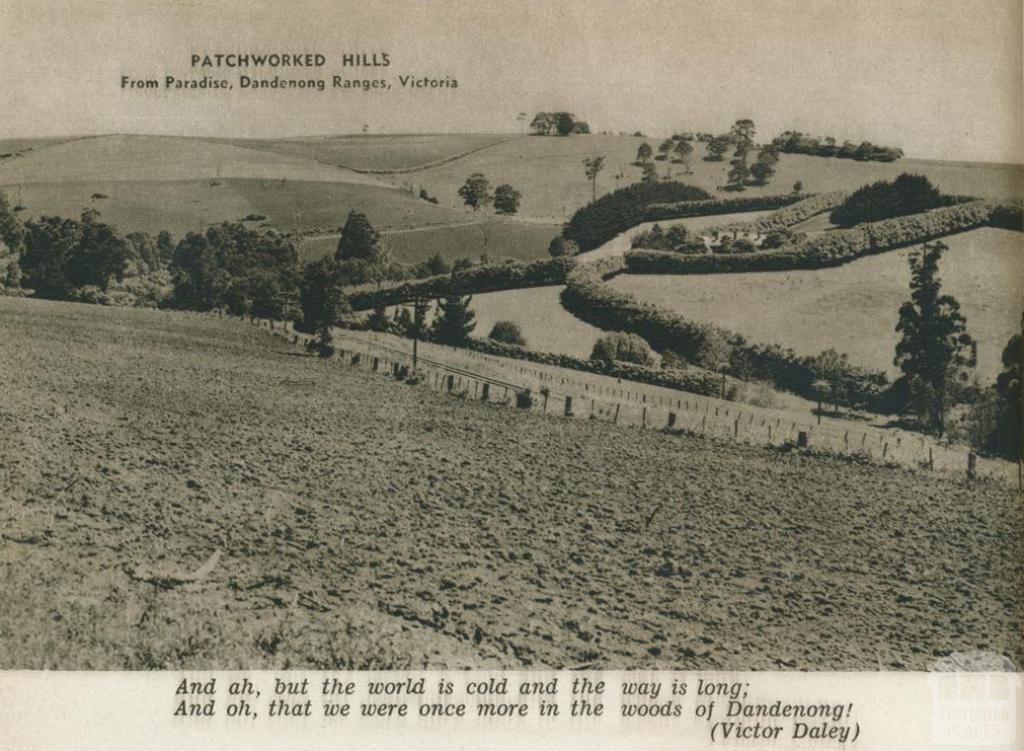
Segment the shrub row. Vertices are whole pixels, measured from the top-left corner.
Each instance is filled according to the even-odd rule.
[[[908,216],[899,217],[861,225],[848,230],[835,230],[803,242],[777,250],[739,255],[704,255],[690,256],[658,251],[632,251],[624,254],[627,273],[688,274],[812,269],[841,265],[862,256],[929,241],[944,236],[992,224],[995,216],[1000,224],[1020,227],[1020,209],[1012,206],[995,206],[983,201],[975,201]]]
[[[773,195],[742,197],[723,199],[698,200],[670,203],[656,203],[647,206],[640,220],[635,223],[702,216],[778,209],[803,200],[808,197],[801,194],[780,194]]]
[[[640,182],[624,187],[603,196],[577,210],[562,231],[564,237],[577,243],[581,251],[593,250],[623,232],[645,221],[648,208],[653,204],[705,202],[712,197],[703,189],[678,182],[658,182]]]
[[[689,361],[696,362],[703,346],[713,338],[725,338],[733,349],[727,372],[745,380],[762,380],[809,399],[820,396],[814,382],[821,378],[813,358],[796,354],[793,350],[774,345],[749,344],[742,336],[717,327],[693,322],[676,313],[652,304],[638,301],[634,296],[611,288],[602,282],[602,273],[590,265],[581,265],[570,274],[562,298],[563,305],[578,318],[605,330],[634,333],[646,339],[654,349],[663,352],[671,351]],[[841,402],[849,405],[885,411],[888,380],[885,374],[848,366],[840,376],[845,394]]]
[[[560,354],[539,352],[490,340],[470,339],[469,348],[484,353],[613,377],[624,380],[669,388],[707,396],[718,396],[721,390],[721,377],[702,369],[686,370],[653,367],[621,362],[609,364],[599,360],[587,360]]]
[[[785,229],[800,223],[816,215],[829,210],[842,203],[847,194],[840,191],[812,195],[775,211],[767,216],[745,222],[737,222],[726,225],[710,228],[701,233],[706,234],[714,232],[738,232],[761,233],[777,229]]]
[[[575,266],[573,258],[553,258],[526,263],[515,261],[480,265],[442,275],[382,286],[364,285],[344,289],[353,310],[364,310],[408,302],[418,297],[432,298],[489,292],[528,287],[563,284],[569,271]]]

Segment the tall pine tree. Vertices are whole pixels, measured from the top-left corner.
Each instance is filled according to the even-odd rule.
[[[946,411],[956,400],[971,368],[976,364],[976,344],[966,330],[966,320],[960,312],[960,305],[952,296],[943,294],[938,276],[938,265],[942,255],[948,248],[944,243],[924,244],[922,251],[911,256],[911,300],[901,306],[896,330],[903,335],[897,346],[894,362],[903,372],[902,381],[907,393],[910,407],[921,419],[925,427],[941,435],[945,428],[944,421]]]

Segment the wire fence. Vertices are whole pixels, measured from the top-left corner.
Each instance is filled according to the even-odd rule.
[[[841,455],[873,463],[936,471],[964,477],[997,479],[1024,489],[1024,466],[976,456],[968,447],[948,444],[922,434],[850,420],[810,415],[804,410],[747,404],[560,367],[498,356],[429,342],[418,342],[414,374],[433,389],[468,399],[525,407],[526,401],[516,395],[530,393],[529,409],[566,418],[604,420],[623,426],[717,437],[752,445],[797,447]],[[392,377],[405,379],[414,373],[412,340],[388,334],[334,329],[335,359]],[[253,318],[252,324],[269,330],[305,347],[315,337],[294,331],[288,324]]]

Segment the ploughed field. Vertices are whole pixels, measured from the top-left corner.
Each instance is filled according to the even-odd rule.
[[[502,667],[922,669],[947,652],[986,649],[1024,662],[1020,623],[1024,528],[1019,498],[999,484],[966,485],[931,475],[585,421],[565,420],[462,400],[306,355],[255,327],[205,316],[0,298],[0,556],[0,668]]]
[[[908,256],[918,248],[908,248],[859,259],[834,269],[695,275],[620,275],[609,282],[613,287],[628,292],[645,301],[671,309],[696,322],[717,324],[759,343],[777,343],[811,356],[831,347],[850,356],[851,363],[899,375],[892,361],[900,335],[895,331],[900,306],[910,298]],[[956,297],[967,322],[967,331],[978,341],[978,377],[983,384],[991,384],[1002,369],[1001,355],[1010,337],[1019,332],[1024,303],[1024,252],[1020,233],[991,228],[982,228],[942,239],[949,248],[938,264],[943,291]]]

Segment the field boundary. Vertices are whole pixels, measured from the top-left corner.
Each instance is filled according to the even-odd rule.
[[[327,361],[404,381],[414,374],[432,390],[465,400],[514,407],[517,392],[529,392],[532,403],[528,410],[553,417],[601,420],[625,427],[659,431],[669,435],[682,434],[786,451],[797,451],[809,457],[825,457],[903,470],[937,472],[951,480],[964,480],[972,463],[978,480],[999,482],[1009,487],[1019,482],[1019,468],[1007,462],[978,456],[967,447],[943,443],[922,434],[828,418],[816,425],[814,418],[794,419],[777,408],[750,405],[648,384],[635,383],[599,374],[579,373],[563,367],[514,360],[467,349],[421,341],[415,371],[408,340],[392,335],[335,329],[335,352]],[[305,349],[316,337],[295,331],[293,325],[275,321],[224,316],[261,328]]]

